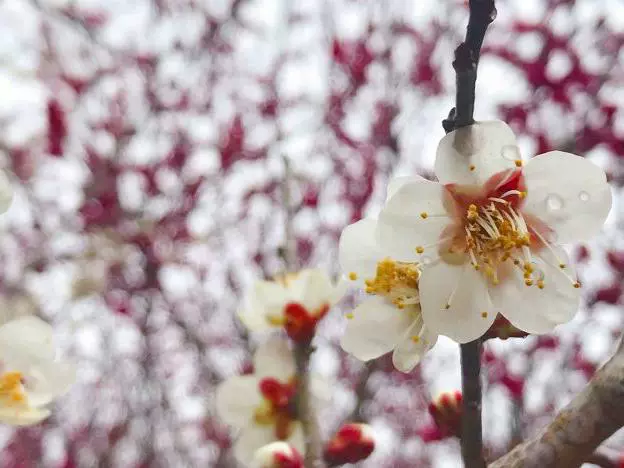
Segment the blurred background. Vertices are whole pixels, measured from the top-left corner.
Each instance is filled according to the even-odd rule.
[[[78,362],[78,382],[43,424],[25,429],[0,428],[0,466],[12,467],[237,467],[229,449],[234,434],[214,415],[214,387],[225,378],[248,370],[255,342],[236,321],[235,311],[251,282],[283,271],[280,255],[287,211],[291,212],[299,265],[322,267],[337,275],[336,243],[344,226],[379,209],[390,176],[418,173],[429,177],[444,118],[454,103],[453,50],[462,39],[467,21],[466,1],[451,0],[1,0],[0,13],[0,163],[16,187],[13,206],[0,220],[0,313],[6,318],[35,313],[54,325],[62,353]],[[624,248],[621,190],[624,180],[624,7],[621,0],[498,0],[498,16],[487,34],[479,71],[475,117],[482,120],[502,118],[516,130],[525,158],[557,148],[583,155],[607,170],[614,192],[614,206],[602,236],[572,250],[584,287],[584,303],[577,317],[550,336],[488,341],[485,350],[485,434],[489,458],[497,457],[541,425],[591,378],[592,373],[611,353],[621,331]],[[459,388],[458,347],[443,339],[411,375],[394,371],[388,358],[364,366],[341,351],[337,343],[355,297],[349,298],[323,322],[312,367],[334,382],[332,399],[321,413],[326,439],[349,417],[371,423],[377,435],[377,450],[361,467],[460,467],[458,444],[435,427],[426,407],[440,392]],[[282,202],[283,156],[292,164],[292,200],[288,211]],[[624,449],[617,436],[608,443],[616,453]]]

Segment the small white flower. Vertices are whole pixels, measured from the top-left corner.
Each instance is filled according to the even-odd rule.
[[[254,357],[254,375],[233,376],[218,387],[216,397],[217,410],[220,416],[227,424],[242,429],[234,448],[235,456],[242,462],[248,465],[252,462],[255,452],[262,447],[276,441],[285,441],[301,452],[304,448],[304,441],[301,426],[294,413],[294,398],[296,391],[295,364],[286,339],[272,339],[258,348]]]
[[[587,239],[599,231],[610,209],[611,193],[603,170],[583,158],[557,150],[537,156],[523,166],[514,134],[506,124],[496,121],[477,123],[446,135],[439,144],[435,168],[439,183],[416,177],[401,179],[393,184],[391,196],[380,214],[378,222],[370,225],[368,240],[359,247],[351,246],[352,254],[370,248],[370,239],[380,251],[400,261],[418,262],[423,271],[419,281],[420,302],[425,324],[433,331],[463,343],[477,339],[485,333],[500,313],[516,327],[529,333],[545,333],[574,317],[580,300],[579,285],[564,250],[555,244]]]
[[[22,426],[36,424],[49,416],[50,410],[45,407],[59,396],[67,392],[75,380],[75,372],[72,366],[67,363],[55,360],[52,329],[48,324],[33,316],[29,316],[16,319],[0,326],[0,423]]]
[[[418,364],[425,353],[435,345],[437,338],[424,324],[419,303],[418,281],[421,273],[418,264],[411,262],[397,262],[383,256],[376,245],[374,237],[376,219],[364,219],[345,228],[341,236],[339,249],[341,267],[350,274],[352,280],[365,279],[366,291],[374,297],[365,301],[347,315],[349,319],[345,333],[341,340],[341,345],[344,350],[362,361],[374,359],[392,351],[393,365],[402,372],[409,372]],[[390,186],[389,196],[392,190]]]
[[[246,301],[246,306],[239,314],[240,319],[250,330],[261,331],[273,327],[284,327],[291,338],[297,341],[309,339],[313,333],[317,322],[324,317],[330,307],[340,300],[344,293],[344,284],[333,285],[327,274],[321,270],[315,269],[309,269],[296,273],[288,274],[273,281],[258,281]]]

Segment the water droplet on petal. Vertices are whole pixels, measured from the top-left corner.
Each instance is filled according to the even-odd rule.
[[[581,191],[578,196],[579,198],[582,202],[586,202],[589,201],[590,197],[589,193],[585,192],[586,191]]]
[[[503,159],[510,161],[514,161],[521,159],[520,152],[518,147],[514,145],[507,145],[502,148],[501,153]]]
[[[562,209],[564,204],[563,200],[559,195],[555,194],[549,194],[546,198],[546,206],[548,210],[552,212],[556,212]]]

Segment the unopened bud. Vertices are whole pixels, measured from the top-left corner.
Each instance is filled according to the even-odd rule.
[[[344,425],[340,429],[328,443],[325,450],[325,460],[331,466],[341,465],[347,463],[354,463],[366,459],[373,452],[375,445],[372,435],[372,428],[366,424],[350,423]]]
[[[460,391],[455,391],[442,394],[429,405],[429,412],[433,419],[441,435],[444,437],[458,436],[460,434],[462,413],[462,395]]]
[[[279,441],[266,445],[256,451],[254,457],[254,468],[304,468],[303,459],[300,453],[293,447],[287,443]]]

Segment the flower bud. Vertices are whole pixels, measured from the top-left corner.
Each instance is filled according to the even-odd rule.
[[[372,435],[372,428],[366,424],[350,423],[342,426],[340,429],[328,443],[325,450],[325,458],[327,463],[332,466],[342,465],[346,463],[355,463],[365,459],[373,452],[375,445]]]
[[[454,436],[458,436],[461,430],[462,404],[462,395],[460,391],[455,391],[441,394],[437,399],[430,403],[429,407],[429,411],[437,427],[442,438]]]
[[[302,455],[294,448],[287,443],[279,441],[266,445],[256,451],[254,458],[254,468],[302,468],[304,467]]]

